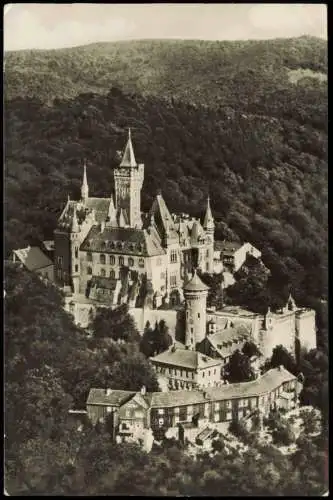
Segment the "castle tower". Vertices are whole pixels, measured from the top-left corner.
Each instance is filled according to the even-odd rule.
[[[195,269],[193,276],[183,287],[185,300],[185,320],[186,324],[185,329],[185,343],[186,347],[195,350],[196,344],[200,342],[205,338],[206,332],[206,305],[208,290],[209,288],[201,281]]]
[[[131,137],[131,132],[129,128],[128,139],[120,165],[114,171],[115,195],[117,212],[124,210],[126,214],[125,218],[131,228],[142,228],[141,209],[141,191],[144,178],[144,165],[142,164],[138,165],[135,158]]]
[[[80,229],[77,217],[76,206],[74,204],[72,222],[70,232],[70,244],[71,266],[71,275],[73,290],[74,293],[79,293],[80,277],[80,262],[79,258],[80,236]]]
[[[84,166],[83,181],[81,187],[81,201],[84,202],[89,196],[89,189],[87,181],[86,162],[84,162]]]

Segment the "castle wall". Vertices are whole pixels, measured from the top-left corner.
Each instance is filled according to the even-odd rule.
[[[129,312],[134,319],[137,327],[140,333],[142,334],[148,320],[153,328],[155,323],[164,320],[169,329],[169,333],[172,338],[176,338],[177,325],[179,316],[179,312],[175,310],[160,310],[156,309],[136,308],[130,308]]]
[[[166,292],[166,278],[167,280],[166,272],[168,264],[168,256],[165,254],[160,256],[148,257],[146,259],[146,266],[147,278],[152,281],[152,285],[155,292],[160,292],[163,296]]]
[[[296,313],[296,334],[301,346],[308,350],[317,348],[317,340],[315,318],[315,310],[298,310]]]

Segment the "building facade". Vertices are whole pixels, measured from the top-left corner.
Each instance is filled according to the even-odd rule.
[[[296,377],[290,373],[282,366],[268,371],[256,380],[239,384],[233,384],[191,391],[177,390],[168,392],[146,393],[144,389],[138,393],[118,391],[99,389],[91,389],[86,403],[88,417],[94,424],[100,420],[105,419],[106,415],[112,413],[115,417],[115,435],[123,428],[120,423],[126,423],[128,434],[136,432],[136,429],[150,428],[154,431],[162,428],[166,429],[174,427],[181,423],[194,423],[199,426],[208,422],[217,423],[223,422],[240,421],[256,409],[260,410],[263,415],[268,415],[271,409],[282,409],[291,410],[297,406],[298,398],[302,385]]]

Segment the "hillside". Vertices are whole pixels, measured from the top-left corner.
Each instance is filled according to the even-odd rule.
[[[83,157],[87,158],[90,189],[96,195],[108,194],[112,188],[112,169],[116,163],[116,151],[124,147],[127,127],[131,127],[137,157],[147,165],[143,190],[143,209],[149,208],[154,193],[161,185],[166,200],[172,210],[182,210],[198,215],[203,208],[208,190],[217,223],[217,237],[248,239],[263,249],[265,262],[271,270],[279,288],[292,282],[297,299],[307,304],[327,292],[327,85],[322,78],[308,77],[313,73],[326,74],[326,44],[320,40],[303,37],[295,40],[274,40],[270,42],[220,42],[144,41],[113,44],[100,44],[58,51],[6,53],[5,95],[6,179],[6,251],[44,237],[51,238],[56,219],[69,193],[73,198],[79,195]],[[305,70],[306,77],[291,82],[290,71],[301,73]]]
[[[293,39],[279,39],[267,41],[236,41],[232,42],[177,40],[144,40],[124,42],[100,43],[60,50],[8,52],[5,56],[6,69],[5,78],[5,99],[25,96],[36,97],[51,103],[54,97],[64,98],[73,97],[81,93],[88,92],[104,93],[114,85],[130,92],[172,97],[193,101],[198,104],[219,105],[250,112],[254,105],[257,109],[260,99],[269,99],[283,89],[288,80],[289,71],[304,69],[323,74],[327,74],[327,45],[325,41],[306,36]]]

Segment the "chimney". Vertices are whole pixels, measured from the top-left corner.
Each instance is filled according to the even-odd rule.
[[[146,393],[146,387],[143,385],[141,388],[140,392],[143,397]]]
[[[106,395],[109,396],[111,395],[112,390],[108,388],[105,390]]]
[[[105,228],[105,223],[103,220],[101,223],[101,232],[103,232]]]
[[[281,371],[282,371],[283,367],[283,365],[279,365],[278,370]]]

